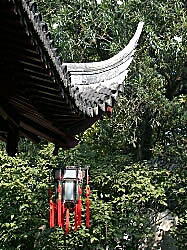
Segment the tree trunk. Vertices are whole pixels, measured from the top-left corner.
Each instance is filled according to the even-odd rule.
[[[144,114],[144,118],[141,125],[140,124],[138,140],[137,145],[137,160],[149,160],[152,156],[152,150],[151,152],[152,146],[152,134],[151,119],[152,115],[150,110],[146,110]]]

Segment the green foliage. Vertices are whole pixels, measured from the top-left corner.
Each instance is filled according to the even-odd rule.
[[[47,209],[48,205],[47,198],[47,180],[46,182],[47,175],[45,166],[40,165],[40,168],[31,165],[29,159],[25,160],[18,156],[13,158],[9,157],[2,151],[0,153],[0,194],[1,198],[0,209],[0,235],[1,241],[0,245],[1,249],[27,249],[33,249],[35,238],[41,225],[46,224],[48,215]]]
[[[88,244],[92,249],[96,248],[103,249],[108,246],[112,249],[119,245],[125,249],[137,249],[144,239],[152,238],[152,226],[151,221],[153,217],[158,211],[162,211],[169,207],[174,212],[179,216],[179,224],[174,233],[181,243],[181,235],[178,230],[181,232],[185,231],[185,213],[186,203],[182,202],[185,200],[185,192],[186,169],[181,169],[176,166],[169,170],[168,161],[164,162],[158,159],[154,159],[154,161],[130,164],[129,159],[125,157],[123,153],[116,152],[112,155],[100,150],[99,145],[90,147],[89,143],[84,142],[75,149],[68,151],[60,150],[59,155],[55,157],[52,153],[54,148],[52,144],[44,144],[36,150],[35,161],[35,165],[30,165],[33,156],[27,156],[27,151],[22,150],[21,154],[14,158],[8,157],[5,153],[1,152],[1,189],[0,189],[2,200],[0,209],[1,213],[1,248],[10,249],[54,249],[87,249]],[[73,215],[71,215],[71,228],[70,233],[67,237],[64,231],[57,227],[54,229],[49,229],[48,222],[49,208],[47,198],[47,179],[48,173],[52,170],[46,167],[48,163],[57,167],[63,164],[68,164],[91,165],[91,184],[92,189],[91,198],[91,230],[86,229],[84,224],[77,232],[73,232]],[[83,211],[83,222],[85,219],[85,211]],[[98,151],[93,150],[96,146]],[[174,200],[174,206],[171,204]]]

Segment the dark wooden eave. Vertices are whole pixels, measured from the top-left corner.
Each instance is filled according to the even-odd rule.
[[[0,88],[0,139],[7,142],[7,150],[10,155],[15,155],[17,148],[17,144],[20,136],[26,137],[35,143],[39,142],[41,137],[46,139],[63,148],[70,148],[76,146],[77,142],[74,136],[84,131],[100,118],[103,113],[108,111],[108,107],[113,107],[119,92],[123,90],[124,78],[127,72],[127,68],[131,61],[142,27],[141,23],[126,52],[120,54],[107,62],[87,64],[65,64],[58,56],[57,51],[52,40],[46,24],[42,22],[41,16],[37,11],[36,4],[28,0],[0,0],[0,77],[1,81]],[[76,79],[75,75],[84,80],[81,82]],[[107,79],[107,75],[112,76]]]

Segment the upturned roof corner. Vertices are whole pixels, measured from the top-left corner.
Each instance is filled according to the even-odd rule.
[[[2,0],[0,3],[0,31],[1,35],[0,44],[0,54],[1,58],[0,65],[1,80],[0,95],[0,139],[7,142],[7,150],[10,155],[15,154],[17,147],[17,143],[20,136],[26,137],[36,143],[40,142],[40,138],[44,138],[52,142],[59,147],[68,148],[74,147],[77,143],[75,135],[86,130],[105,113],[111,112],[119,93],[124,91],[124,81],[144,24],[140,22],[135,34],[127,46],[120,52],[112,58],[102,62],[86,63],[66,63],[59,57],[50,33],[47,26],[42,20],[42,16],[37,10],[36,4],[29,0]]]
[[[124,82],[128,72],[128,68],[133,58],[134,53],[140,36],[143,28],[143,22],[140,22],[134,35],[127,46],[116,55],[109,59],[104,61],[99,62],[87,63],[63,63],[62,65],[67,67],[67,71],[70,77],[69,83],[69,90],[71,95],[76,101],[77,105],[81,111],[89,115],[93,116],[98,114],[100,109],[106,113],[107,106],[113,107],[116,100],[120,92],[124,92]],[[87,106],[84,106],[85,99],[87,102]],[[106,105],[103,105],[104,102]]]

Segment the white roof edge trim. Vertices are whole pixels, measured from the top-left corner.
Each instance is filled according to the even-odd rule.
[[[71,72],[72,71],[79,71],[80,73],[86,71],[100,70],[105,68],[111,67],[115,64],[122,60],[130,54],[132,50],[134,50],[136,47],[140,36],[143,28],[144,22],[139,22],[137,29],[134,35],[126,47],[117,54],[111,58],[103,61],[98,62],[86,63],[63,63],[62,66],[67,66],[67,71]]]

